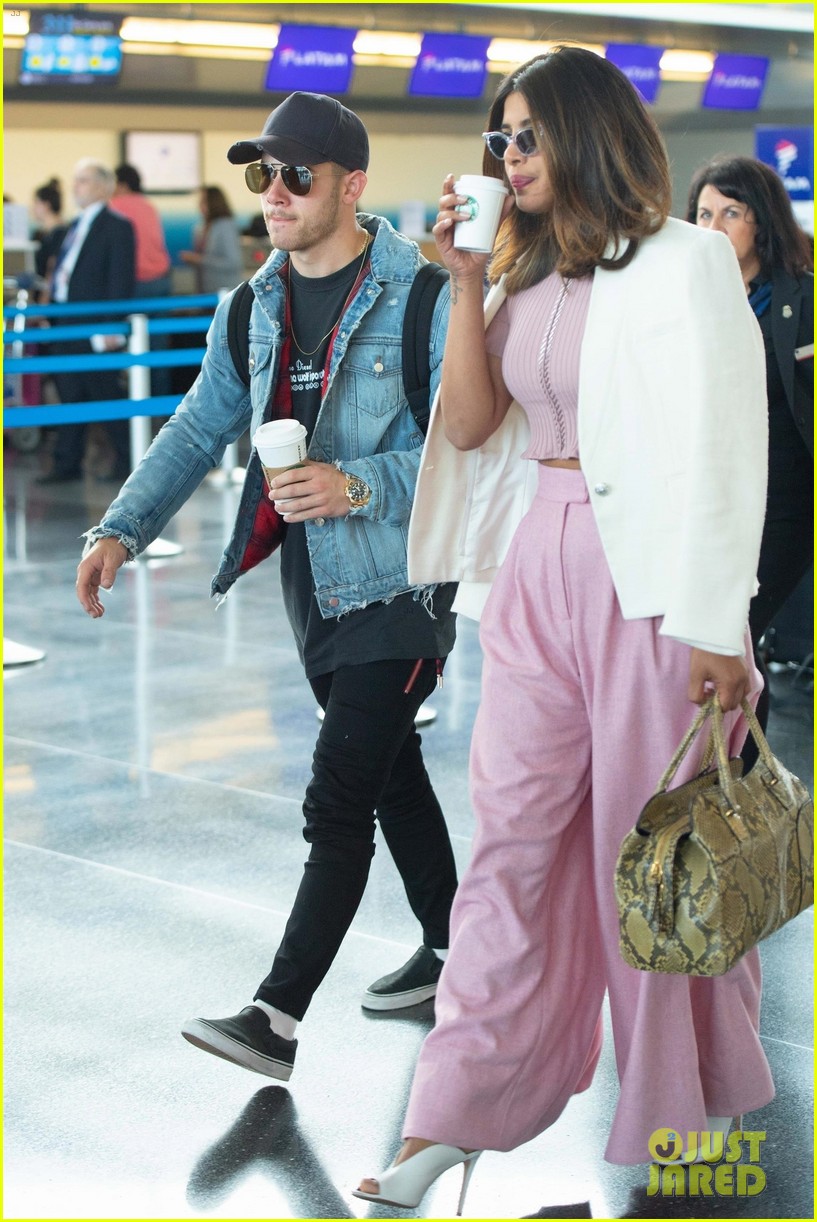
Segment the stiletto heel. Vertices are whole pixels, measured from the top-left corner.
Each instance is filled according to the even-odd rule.
[[[457,1216],[461,1216],[467,1191],[475,1165],[481,1151],[466,1153],[460,1148],[434,1143],[404,1161],[391,1167],[376,1178],[379,1189],[377,1193],[368,1193],[358,1189],[351,1194],[358,1198],[404,1208],[416,1208],[433,1182],[446,1171],[458,1165],[463,1164],[463,1181],[457,1209]]]
[[[463,1180],[458,1203],[457,1212],[458,1218],[462,1213],[469,1184],[480,1152],[478,1151],[468,1157],[468,1161],[463,1164]]]

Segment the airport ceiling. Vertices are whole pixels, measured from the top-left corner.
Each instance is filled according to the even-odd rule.
[[[370,31],[451,31],[518,40],[574,41],[595,44],[639,42],[670,48],[766,55],[772,60],[761,107],[752,117],[758,123],[796,124],[811,121],[813,92],[813,6],[809,4],[614,4],[413,3],[337,4],[103,3],[99,8],[133,17],[173,19],[190,22],[334,24]],[[181,53],[126,55],[122,76],[117,86],[93,88],[93,101],[194,106],[256,106],[260,99],[278,100],[263,89],[266,56],[261,52],[251,59],[221,58],[214,47],[200,53],[189,47]],[[368,62],[357,65],[347,100],[352,107],[397,117],[446,113],[447,121],[484,114],[500,77],[489,73],[483,98],[469,101],[406,97],[409,66]],[[701,81],[664,81],[654,111],[664,129],[746,126],[746,113],[700,109]],[[5,97],[9,101],[31,100],[82,101],[75,92],[37,93],[16,84],[19,51],[8,38],[4,46]]]

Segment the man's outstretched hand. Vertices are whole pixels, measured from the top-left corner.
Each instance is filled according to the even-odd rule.
[[[113,586],[117,571],[128,558],[128,551],[120,541],[113,537],[104,537],[97,540],[78,566],[76,586],[78,599],[86,612],[93,618],[98,618],[105,614],[105,608],[100,599],[99,593],[100,587],[108,591]]]

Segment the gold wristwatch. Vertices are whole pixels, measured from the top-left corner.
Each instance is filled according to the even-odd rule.
[[[367,505],[371,498],[371,489],[363,479],[355,475],[344,472],[346,481],[344,491],[352,509],[358,509]]]

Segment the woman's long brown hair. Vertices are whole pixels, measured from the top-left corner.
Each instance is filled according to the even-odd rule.
[[[225,217],[233,217],[233,212],[221,187],[205,185],[200,189],[206,206],[206,223]]]
[[[502,80],[487,121],[490,131],[502,128],[505,102],[510,93],[524,96],[555,199],[548,213],[526,214],[515,206],[502,225],[488,274],[493,282],[506,272],[508,292],[517,292],[536,283],[554,270],[571,277],[590,274],[595,267],[622,268],[632,260],[640,240],[661,228],[669,215],[672,191],[666,149],[657,127],[633,86],[616,66],[594,53],[577,47],[561,46],[526,63]],[[483,173],[508,181],[504,167],[486,149]]]

